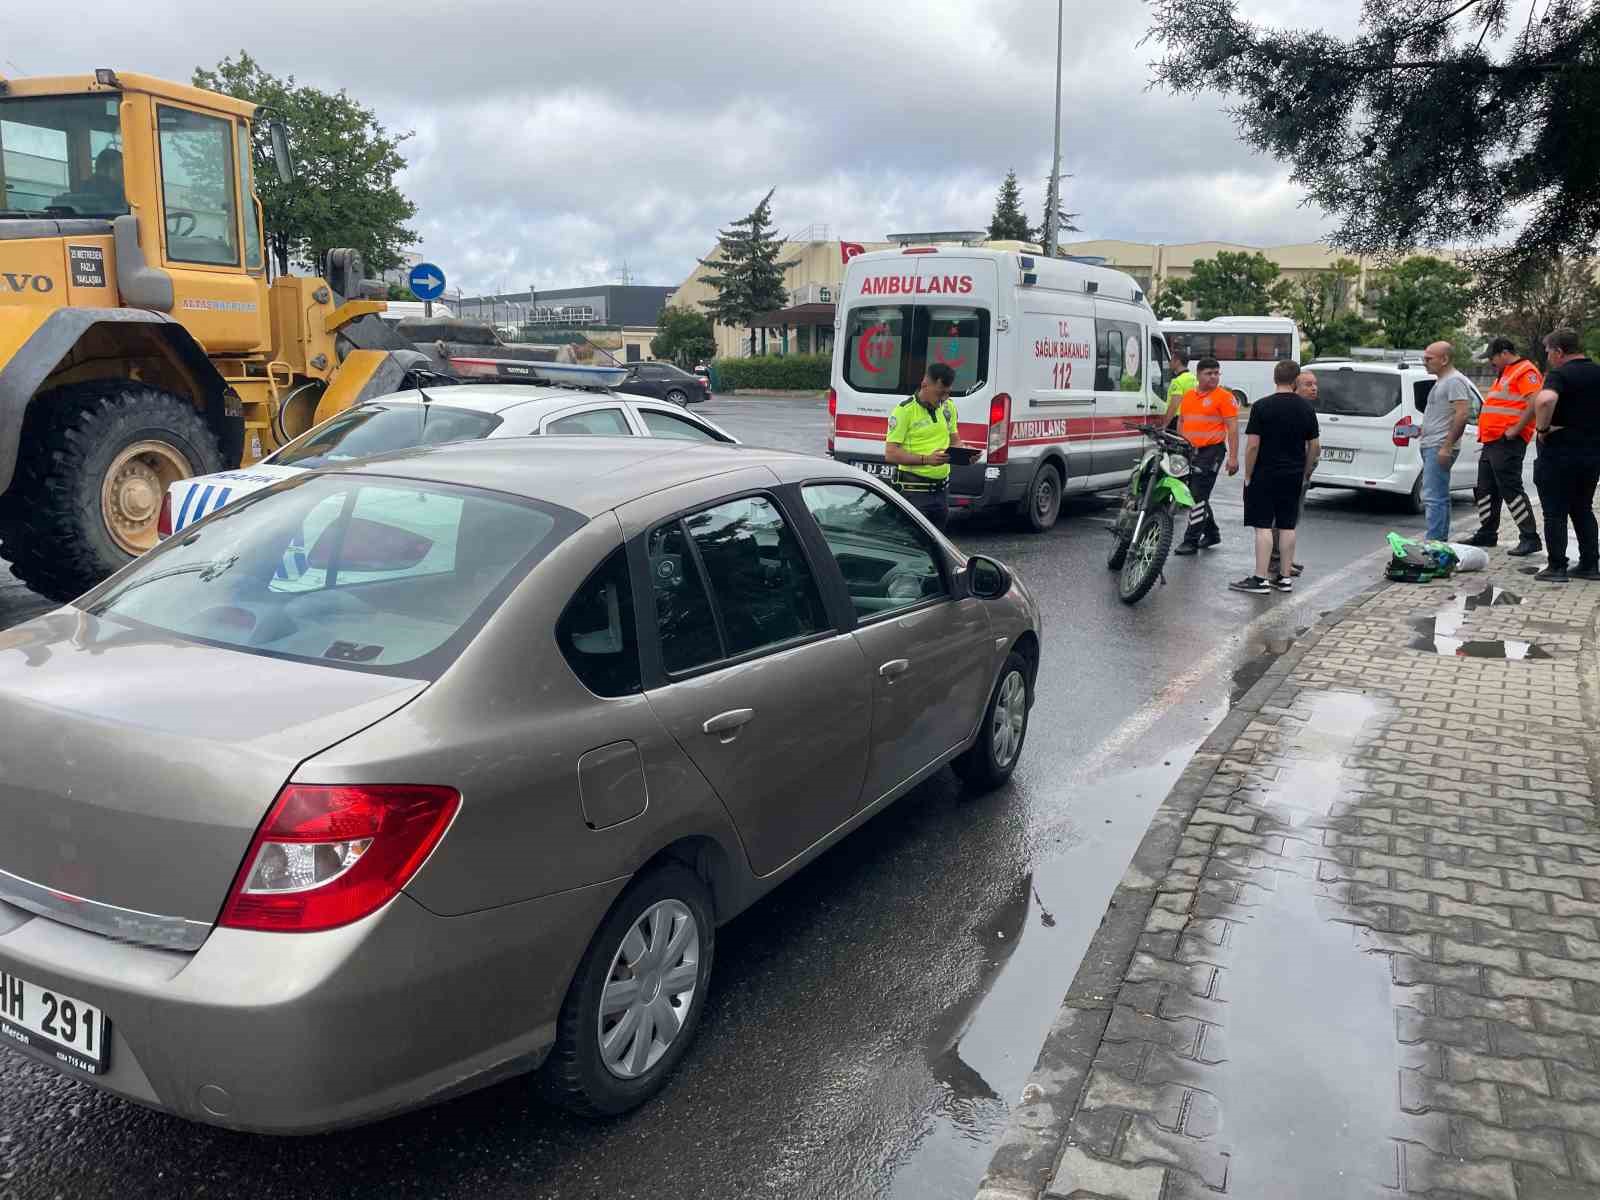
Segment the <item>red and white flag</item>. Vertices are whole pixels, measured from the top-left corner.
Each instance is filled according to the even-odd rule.
[[[842,263],[847,263],[852,258],[866,252],[866,248],[861,244],[841,241],[840,246]]]

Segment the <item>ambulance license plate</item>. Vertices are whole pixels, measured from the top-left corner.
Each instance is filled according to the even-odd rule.
[[[0,1039],[28,1048],[52,1063],[89,1075],[103,1075],[108,1063],[109,1023],[102,1012],[92,1005],[0,971]]]
[[[1353,463],[1355,458],[1355,450],[1332,447],[1322,447],[1319,461],[1341,463]]]
[[[851,465],[873,476],[892,482],[897,476],[897,470],[895,466],[886,462],[860,461],[852,461]]]

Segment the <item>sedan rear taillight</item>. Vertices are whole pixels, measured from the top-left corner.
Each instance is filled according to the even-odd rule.
[[[222,927],[271,932],[313,932],[348,924],[372,914],[395,897],[412,878],[445,833],[460,804],[459,792],[445,787],[402,785],[330,786],[290,784],[283,789],[253,841],[218,921]]]
[[[170,491],[163,496],[158,518],[157,532],[159,539],[165,539],[173,533],[173,520],[172,499]]]

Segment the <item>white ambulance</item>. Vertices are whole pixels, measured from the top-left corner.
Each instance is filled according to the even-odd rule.
[[[917,390],[928,363],[943,362],[954,370],[961,443],[983,451],[971,465],[952,467],[948,498],[952,513],[1009,508],[1040,532],[1054,525],[1063,495],[1120,489],[1149,442],[1127,425],[1160,423],[1165,413],[1169,355],[1157,321],[1136,281],[1121,271],[1043,256],[1015,243],[933,243],[861,254],[849,260],[839,300],[829,402],[831,456],[887,478],[895,472],[883,457],[889,411]]]

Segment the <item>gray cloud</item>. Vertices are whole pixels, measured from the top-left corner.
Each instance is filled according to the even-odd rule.
[[[331,8],[319,0],[279,0],[264,10],[224,9],[196,0],[156,0],[139,5],[82,0],[73,38],[66,40],[39,9],[0,17],[0,55],[32,74],[79,72],[102,64],[179,78],[244,46],[269,70],[324,87],[346,87],[392,128],[416,130],[403,183],[421,209],[416,224],[428,255],[467,290],[590,283],[613,278],[626,260],[634,281],[676,284],[712,245],[717,227],[742,214],[772,185],[780,229],[828,223],[835,237],[875,239],[894,229],[982,227],[1005,169],[1017,168],[1031,216],[1038,217],[1049,166],[1056,10],[1047,0],[902,0],[880,13],[853,0],[814,0],[803,9],[759,11],[740,0],[694,0],[688,7],[635,2],[595,8],[465,0],[446,6],[403,0]],[[1063,82],[1063,143],[1067,206],[1080,213],[1085,235],[1173,241],[1213,238],[1259,242],[1313,239],[1327,226],[1319,213],[1302,209],[1280,166],[1241,147],[1214,97],[1183,101],[1145,89],[1154,46],[1139,46],[1149,9],[1133,0],[1097,5],[1068,0]],[[1324,24],[1326,4],[1273,3],[1274,21]]]

